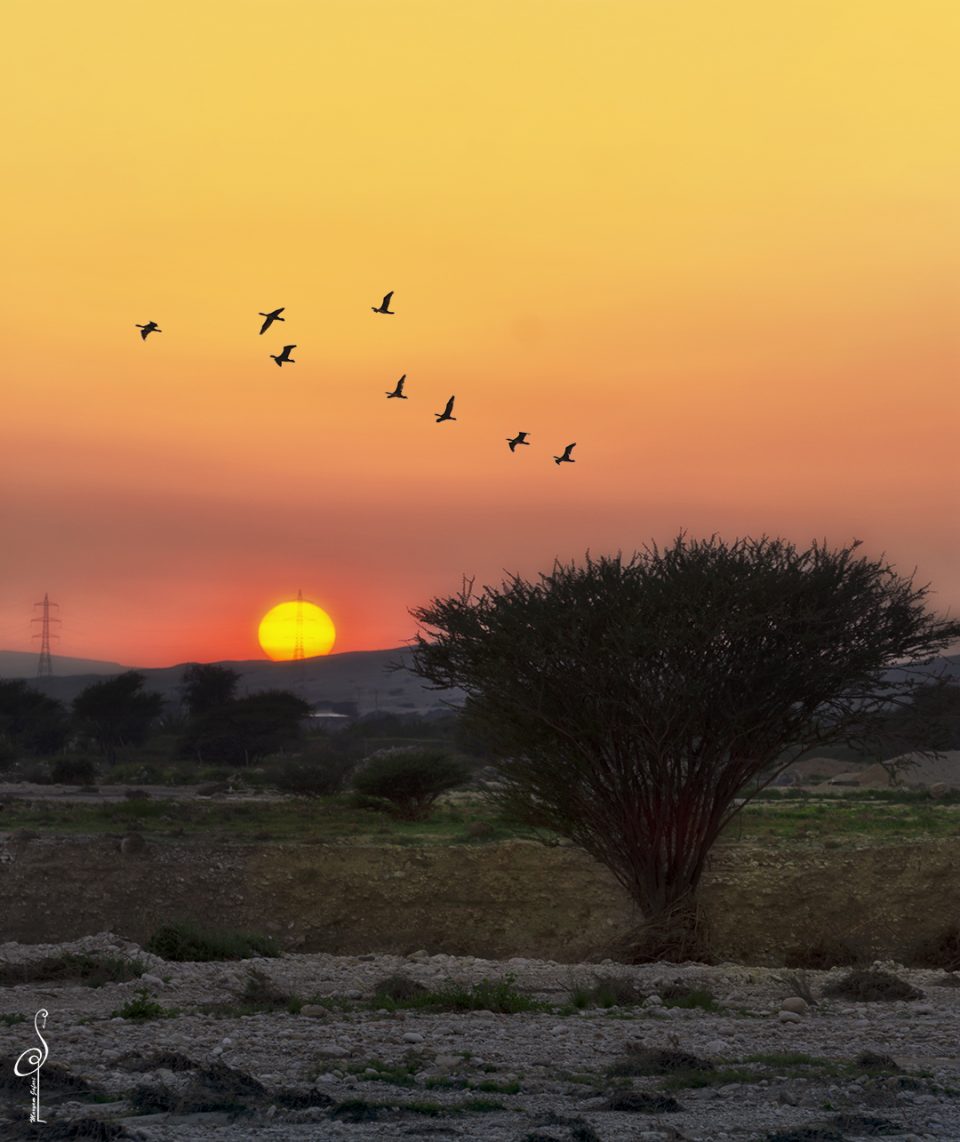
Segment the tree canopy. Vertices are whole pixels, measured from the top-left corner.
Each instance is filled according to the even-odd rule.
[[[29,754],[38,755],[53,752],[62,748],[67,738],[68,722],[66,711],[62,703],[29,686],[26,681],[20,679],[0,680],[0,739],[6,739],[14,749],[19,749]]]
[[[182,677],[180,690],[191,717],[195,717],[232,701],[241,676],[237,671],[219,664],[194,664],[187,665]]]
[[[468,694],[464,717],[497,748],[502,782],[495,796],[505,805],[573,840],[609,867],[649,917],[661,916],[693,896],[709,849],[736,811],[747,784],[767,782],[807,749],[830,742],[865,743],[880,737],[888,713],[926,679],[917,669],[960,636],[960,624],[936,618],[924,607],[928,587],[916,588],[885,563],[857,555],[859,541],[835,551],[817,543],[802,551],[780,538],[688,541],[682,533],[670,548],[594,559],[588,553],[584,566],[557,564],[533,583],[515,575],[476,594],[468,583],[461,592],[412,611],[419,625],[412,670],[438,688],[459,687]]]
[[[93,738],[110,763],[115,761],[118,748],[128,744],[138,744],[145,739],[151,723],[161,713],[163,700],[160,694],[144,691],[145,675],[136,671],[129,671],[116,677],[87,686],[73,701],[74,718],[80,730]]]
[[[250,695],[207,710],[192,719],[180,741],[181,754],[209,762],[243,765],[294,745],[301,739],[301,722],[309,713],[310,707],[301,697],[285,691],[271,690]]]

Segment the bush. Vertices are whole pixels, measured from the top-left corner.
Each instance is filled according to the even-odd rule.
[[[436,799],[443,793],[464,783],[469,777],[470,771],[467,765],[440,749],[416,748],[397,748],[383,751],[368,758],[360,772],[355,775],[353,784],[356,791],[363,796],[377,798],[386,803],[385,808],[395,816],[404,820],[422,820],[427,817]]]
[[[356,764],[350,757],[322,753],[292,758],[278,763],[267,769],[264,774],[266,782],[285,792],[301,796],[317,797],[334,795],[342,791]]]
[[[50,768],[50,774],[52,782],[58,784],[94,784],[96,777],[96,763],[89,757],[61,757],[52,761]]]
[[[608,1008],[622,1006],[640,1006],[645,997],[631,980],[614,977],[596,977],[593,986],[581,985],[572,991],[570,1000],[576,1008],[593,1007]]]
[[[148,965],[142,960],[109,955],[82,953],[62,953],[45,958],[19,963],[0,963],[0,984],[13,986],[29,983],[67,983],[80,982],[95,989],[107,983],[126,981],[140,977],[148,969]]]
[[[427,988],[412,978],[399,974],[393,974],[378,982],[374,989],[374,998],[386,998],[399,1003],[427,993]]]
[[[824,995],[858,1002],[900,1000],[910,1000],[922,998],[924,993],[891,973],[872,969],[858,969],[849,973],[840,979],[826,984],[823,989]]]
[[[145,946],[145,950],[167,960],[177,962],[201,962],[278,956],[279,952],[272,938],[246,933],[202,930],[189,923],[179,923],[162,927],[153,934]]]
[[[121,1007],[112,1012],[112,1016],[135,1021],[144,1021],[168,1016],[173,1013],[165,1009],[158,1003],[150,999],[147,988],[137,990],[136,996]]]

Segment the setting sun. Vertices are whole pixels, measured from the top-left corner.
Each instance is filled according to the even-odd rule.
[[[259,625],[258,636],[261,647],[268,657],[274,660],[289,660],[322,656],[330,653],[336,638],[335,626],[327,613],[317,605],[304,599],[298,593],[298,599],[276,605],[264,616]]]

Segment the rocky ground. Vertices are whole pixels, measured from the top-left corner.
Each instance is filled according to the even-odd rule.
[[[172,963],[108,933],[56,945],[0,944],[0,1138],[134,1138],[152,1140],[318,1138],[348,1142],[427,1137],[516,1142],[719,1142],[736,1139],[785,1142],[857,1142],[867,1138],[960,1140],[960,980],[943,972],[877,965],[924,992],[916,999],[861,1002],[823,997],[823,987],[848,973],[838,968],[785,982],[788,971],[743,966],[570,964],[520,959],[499,962],[418,952],[411,956],[296,954],[241,962]],[[513,977],[511,987],[551,1006],[549,1010],[503,1014],[482,1010],[434,1015],[378,1008],[369,1002],[377,982],[397,973],[435,990]],[[138,977],[93,987],[71,982],[17,982],[17,973],[66,952],[135,960]],[[39,1007],[49,1012],[43,1034],[50,1053],[39,1075],[44,1126],[29,1126],[29,1080],[13,1075],[14,1060],[37,1042],[32,1020]],[[593,986],[598,976],[636,987],[636,1004],[578,1009],[568,1003],[573,987]],[[160,1004],[162,1018],[126,1018],[145,1004]],[[278,1009],[242,1015],[245,995]],[[720,1010],[672,1005],[707,1000],[704,990],[715,996]],[[796,994],[805,981],[816,1004],[810,1007]]]

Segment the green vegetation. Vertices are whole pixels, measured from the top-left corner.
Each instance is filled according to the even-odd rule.
[[[133,1021],[145,1021],[154,1019],[171,1017],[179,1013],[175,1009],[163,1009],[162,1005],[151,999],[146,988],[141,988],[136,993],[135,997],[113,1012],[111,1016]]]
[[[118,750],[128,744],[144,742],[151,724],[159,715],[163,705],[163,698],[158,693],[149,693],[144,689],[145,675],[136,671],[129,671],[116,677],[89,685],[75,698],[72,705],[74,722],[79,731],[95,743],[110,764],[116,760]]]
[[[460,792],[437,800],[427,820],[404,821],[368,807],[359,807],[346,795],[300,797],[276,802],[225,802],[200,798],[173,802],[163,798],[118,803],[68,804],[10,799],[2,808],[5,829],[27,828],[66,835],[120,833],[134,829],[155,840],[165,837],[259,843],[488,844],[518,838],[557,843],[556,834],[533,825],[519,823],[501,812],[480,793]],[[935,801],[907,793],[889,795],[880,800],[871,792],[820,799],[807,798],[749,804],[724,833],[720,843],[753,843],[762,845],[844,843],[896,843],[902,841],[945,838],[960,835],[960,806],[947,799]],[[145,774],[142,766],[128,768],[128,780],[164,784],[157,778],[170,776],[170,784],[231,777],[230,770],[178,766]],[[243,777],[248,786],[267,781],[266,774],[248,770]]]
[[[404,1112],[434,1117],[445,1115],[458,1115],[468,1113],[484,1113],[507,1109],[503,1103],[496,1100],[484,1099],[468,1099],[458,1103],[442,1103],[426,1100],[394,1101],[372,1101],[364,1099],[350,1099],[339,1103],[331,1112],[331,1117],[351,1123],[374,1121],[391,1113]]]
[[[508,974],[503,979],[491,982],[485,979],[479,983],[467,987],[451,984],[434,991],[425,991],[396,999],[389,994],[378,992],[371,1003],[375,1008],[388,1010],[407,1009],[433,1012],[485,1010],[497,1013],[516,1013],[554,1010],[550,1004],[536,1000],[514,988],[515,976]]]
[[[22,963],[0,963],[0,985],[14,986],[29,983],[80,983],[96,988],[108,983],[121,982],[137,978],[149,969],[145,961],[108,955],[81,953],[61,953],[56,955]]]
[[[183,922],[160,927],[150,938],[145,946],[145,950],[166,960],[180,962],[193,962],[237,960],[259,957],[275,957],[279,955],[279,951],[272,937],[224,930],[202,929],[188,922]]]
[[[378,752],[366,760],[353,779],[354,789],[363,796],[383,803],[387,812],[402,820],[413,821],[425,820],[440,795],[466,782],[470,775],[469,767],[442,749],[417,747],[402,747]]]
[[[581,984],[573,988],[570,994],[569,1003],[576,1009],[594,1007],[609,1008],[642,1005],[645,996],[632,981],[616,977],[597,977],[592,985]]]

